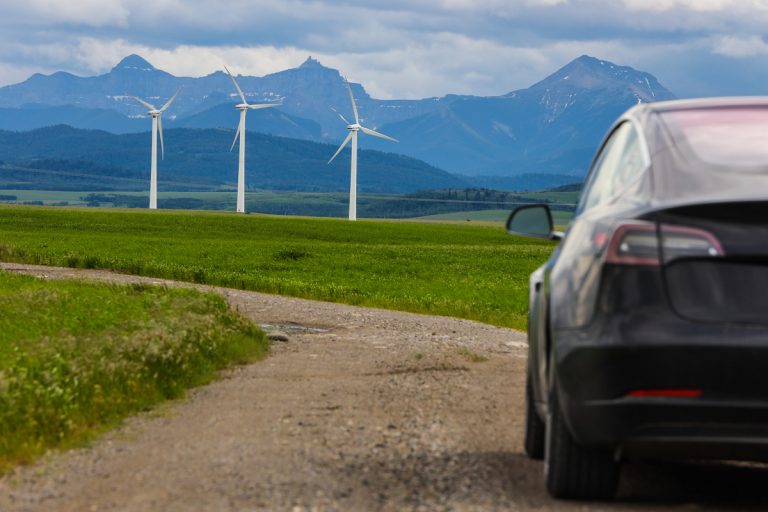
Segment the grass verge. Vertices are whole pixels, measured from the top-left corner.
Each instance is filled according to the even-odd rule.
[[[196,282],[328,301],[466,318],[503,326],[524,328],[527,320],[529,274],[547,259],[555,245],[549,241],[511,237],[500,227],[343,220],[164,211],[125,211],[36,207],[0,206],[0,260],[70,267],[105,268],[121,272]]]
[[[214,377],[218,368],[253,361],[266,353],[269,344],[258,327],[231,311],[221,296],[182,289],[168,289],[138,285],[121,286],[71,281],[52,282],[0,272],[0,440],[0,473],[17,464],[33,460],[48,449],[78,445],[130,414],[148,407],[162,400],[181,396],[186,388],[206,383]]]

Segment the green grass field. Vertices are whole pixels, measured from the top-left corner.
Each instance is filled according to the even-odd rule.
[[[0,260],[75,267],[108,268],[123,272],[233,287],[323,300],[474,319],[498,325],[525,328],[527,313],[528,275],[548,257],[555,244],[550,242],[510,237],[499,227],[443,224],[360,221],[353,223],[345,220],[186,212],[1,206],[0,211]]]
[[[74,205],[77,204],[85,205],[85,202],[80,199],[82,196],[87,194],[87,192],[63,191],[33,190],[1,189],[0,195],[7,196],[16,196],[18,202],[31,201],[42,201],[46,204],[56,203],[66,201]]]
[[[458,212],[418,217],[412,220],[423,221],[440,221],[463,222],[478,222],[492,224],[502,224],[506,222],[510,214],[510,209],[499,209],[497,210],[486,210],[466,212]],[[553,220],[556,225],[561,226],[566,225],[572,217],[572,212],[564,211],[552,211]]]
[[[319,216],[346,217],[348,205],[348,193],[337,192],[248,191],[246,195],[246,210],[253,212],[268,212],[274,214],[290,214]],[[0,191],[0,197],[16,197],[15,201],[0,199],[0,203],[18,203],[33,202],[48,205],[84,206],[89,205],[86,199],[91,193],[106,198],[115,194],[122,198],[135,198],[134,204],[129,205],[104,201],[97,203],[101,207],[127,206],[144,208],[148,203],[148,192],[125,191],[107,192],[29,190],[9,189]],[[175,191],[159,191],[160,209],[168,208],[234,211],[236,196],[235,191]],[[358,197],[359,217],[403,217],[397,213],[397,204],[406,200],[405,196],[360,193]],[[460,211],[420,217],[411,215],[406,217],[422,220],[491,222],[495,223],[504,222],[513,206],[507,208],[472,211]],[[572,206],[577,200],[578,192],[529,192],[518,194],[523,198]],[[555,224],[564,225],[570,220],[572,213],[567,211],[553,211]],[[442,205],[461,210],[461,204],[448,202]],[[429,199],[428,205],[440,204]],[[383,202],[389,206],[382,207]]]
[[[131,413],[144,409],[161,400],[180,396],[186,388],[208,382],[221,367],[255,360],[268,351],[268,343],[260,329],[229,310],[222,297],[190,290],[140,286],[120,286],[71,281],[52,282],[0,272],[0,435],[0,473],[18,463],[33,460],[48,448],[78,445]]]
[[[24,189],[0,189],[0,196],[17,196],[15,201],[0,201],[8,203],[21,203],[29,201],[41,201],[45,205],[53,205],[67,201],[69,206],[84,206],[88,203],[83,198],[93,193],[107,195],[113,194],[148,199],[148,191],[119,191],[111,192],[28,190]],[[297,202],[323,207],[339,204],[345,207],[348,196],[346,193],[325,192],[248,191],[247,200],[253,206],[263,203],[268,204],[292,204]],[[203,202],[207,209],[235,210],[236,192],[232,191],[158,191],[159,200],[168,199],[191,199]],[[109,202],[102,205],[109,208]]]

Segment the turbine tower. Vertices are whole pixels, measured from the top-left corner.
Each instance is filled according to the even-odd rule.
[[[377,137],[396,142],[397,140],[368,128],[361,126],[354,98],[349,81],[344,81],[348,90],[352,106],[355,122],[350,124],[339,112],[339,117],[346,123],[349,134],[333,156],[328,162],[329,165],[350,141],[352,141],[351,152],[351,167],[350,182],[349,205],[349,220],[354,221],[357,217],[356,209],[357,195],[357,141],[358,131]]]
[[[176,98],[184,87],[182,86],[168,101],[162,108],[158,109],[153,105],[135,96],[130,96],[150,110],[146,113],[152,117],[152,132],[151,157],[150,190],[149,209],[157,209],[157,136],[159,127],[160,142],[161,148],[161,158],[164,159],[164,148],[162,122],[162,115]]]
[[[240,120],[230,151],[232,151],[239,136],[239,153],[238,182],[236,212],[241,213],[245,213],[245,156],[246,114],[249,109],[260,109],[279,106],[282,103],[258,104],[249,104],[246,99],[244,94],[233,76],[225,65],[225,70],[231,79],[239,95],[242,100],[241,104],[235,106],[240,112]]]

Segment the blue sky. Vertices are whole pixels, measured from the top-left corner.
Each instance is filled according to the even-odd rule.
[[[583,53],[650,72],[680,97],[735,94],[768,94],[768,0],[356,0],[231,0],[227,2],[208,0],[3,0],[0,6],[0,85],[18,82],[35,72],[67,71],[80,75],[103,74],[128,53],[138,53],[160,68],[178,75],[201,76],[218,69],[225,63],[237,73],[261,75],[299,65],[309,54],[362,84],[378,98],[419,98],[452,93],[490,95],[527,87]]]

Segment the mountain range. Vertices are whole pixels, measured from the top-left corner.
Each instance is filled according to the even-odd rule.
[[[398,144],[366,137],[360,139],[361,147],[404,154],[453,173],[490,180],[530,173],[549,173],[583,177],[596,146],[614,119],[632,104],[675,98],[652,74],[583,55],[531,87],[492,97],[456,95],[416,100],[383,100],[372,98],[361,84],[351,83],[361,117],[367,126],[399,139]],[[234,129],[239,116],[233,106],[239,99],[229,78],[222,70],[203,77],[178,77],[156,68],[138,55],[127,56],[106,74],[83,78],[62,71],[49,75],[35,74],[22,83],[0,87],[0,129],[19,131],[60,124],[125,134],[149,130],[145,109],[129,97],[135,95],[159,106],[181,86],[186,88],[166,114],[165,128]],[[250,102],[282,102],[282,108],[253,111],[248,117],[248,130],[277,136],[326,143],[337,143],[346,136],[346,127],[338,116],[353,117],[342,74],[309,57],[301,66],[261,77],[245,76],[236,77]]]

